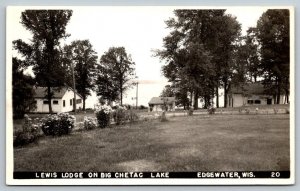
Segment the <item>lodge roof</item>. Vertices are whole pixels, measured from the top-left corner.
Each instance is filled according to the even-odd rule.
[[[69,87],[65,86],[66,87],[55,87],[51,88],[51,90],[53,93],[52,99],[53,98],[62,98],[68,90],[73,91],[73,89]],[[46,98],[47,92],[47,87],[34,87],[34,91],[35,93],[33,97],[36,98]],[[77,93],[77,96],[78,94],[81,98],[81,96]]]
[[[164,104],[164,98],[167,102],[167,104],[173,104],[171,103],[175,102],[175,97],[152,97],[150,101],[149,100],[148,104],[160,105]]]
[[[259,82],[255,82],[257,83],[248,83],[242,84],[238,86],[232,86],[230,90],[230,93],[235,94],[249,94],[262,95],[269,94],[271,93],[267,93],[269,89],[270,88],[267,88],[262,84]]]

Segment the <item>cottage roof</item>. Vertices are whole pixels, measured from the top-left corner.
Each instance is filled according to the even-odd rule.
[[[175,102],[175,97],[152,97],[150,101],[147,103],[150,104],[159,105],[164,104],[164,99],[167,100],[167,104],[173,104],[171,103]]]
[[[231,88],[230,92],[234,94],[251,94],[262,95],[267,94],[268,89],[264,87],[264,85],[259,82],[255,83],[247,83],[239,86],[235,86],[231,87]]]
[[[69,87],[62,87],[60,88],[51,88],[52,93],[53,91],[53,97],[51,98],[58,98],[58,99],[63,97],[68,90],[73,91],[73,89]],[[35,87],[34,89],[35,95],[34,93],[34,98],[46,98],[47,92],[47,87]],[[77,93],[77,96],[78,94],[81,98],[81,96]]]

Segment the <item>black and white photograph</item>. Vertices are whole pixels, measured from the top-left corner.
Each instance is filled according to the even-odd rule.
[[[11,185],[285,185],[295,184],[295,107],[294,8],[290,6],[275,7],[259,6],[228,7],[174,6],[62,6],[27,7],[23,6],[8,6],[6,17],[6,184]]]

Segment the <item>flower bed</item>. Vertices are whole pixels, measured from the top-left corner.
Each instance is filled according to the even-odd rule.
[[[84,117],[84,120],[83,125],[85,130],[91,130],[96,128],[97,127],[97,123],[95,121],[92,117]]]
[[[32,119],[27,115],[25,115],[24,118],[24,123],[22,127],[22,130],[17,132],[16,133],[13,144],[15,146],[21,146],[34,142],[36,142],[40,135],[39,133],[40,129],[39,125],[34,124],[32,123]]]
[[[106,105],[102,105],[98,104],[97,106],[96,104],[95,110],[95,114],[97,119],[98,125],[101,128],[105,128],[109,126],[110,124],[112,109],[111,107]]]
[[[51,114],[41,119],[41,128],[45,135],[60,136],[60,135],[69,134],[72,130],[74,128],[75,120],[76,120],[75,116],[71,115],[70,115],[67,113],[61,113],[57,114]]]

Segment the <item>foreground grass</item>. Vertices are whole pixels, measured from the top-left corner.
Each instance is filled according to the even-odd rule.
[[[15,171],[207,171],[239,170],[243,171],[262,170],[289,170],[289,115],[204,115],[206,116],[179,117],[169,118],[168,122],[151,121],[111,128],[80,132],[75,132],[70,135],[56,138],[50,137],[44,137],[36,144],[14,149],[14,165]]]

